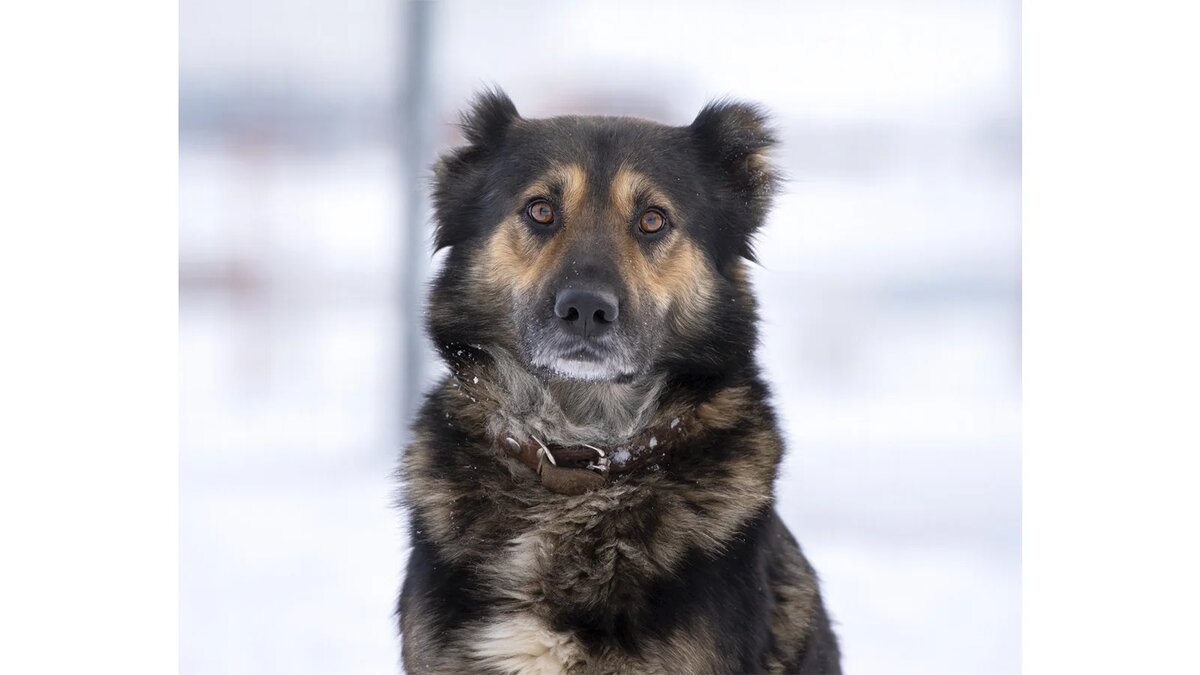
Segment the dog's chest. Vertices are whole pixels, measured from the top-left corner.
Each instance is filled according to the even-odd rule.
[[[615,486],[578,498],[530,507],[519,515],[520,523],[488,558],[486,573],[495,597],[525,605],[544,605],[551,611],[581,607],[615,607],[624,598],[670,566],[669,546],[672,534],[659,524],[670,517],[672,509],[664,506],[651,490],[630,486]]]
[[[489,566],[490,593],[496,601],[492,613],[474,630],[470,631],[470,653],[482,665],[500,672],[533,675],[546,675],[570,672],[585,661],[585,650],[571,631],[555,630],[550,623],[555,611],[555,597],[547,597],[546,586],[552,573],[555,559],[560,556],[557,532],[552,533],[535,527],[509,540],[506,552]]]
[[[584,651],[573,635],[552,629],[546,622],[531,611],[518,610],[510,612],[499,612],[484,623],[475,634],[470,649],[473,657],[481,664],[491,669],[506,673],[519,673],[525,675],[547,675],[570,672],[584,663]]]
[[[512,537],[485,570],[494,609],[469,633],[469,652],[481,663],[502,672],[538,674],[595,671],[597,654],[591,654],[575,633],[555,619],[577,607],[614,606],[614,600],[628,584],[638,584],[640,576],[629,563],[644,556],[636,551],[645,545],[637,544],[621,520],[620,512],[604,504],[591,504],[564,511],[553,517],[534,518],[532,526]]]
[[[468,651],[472,663],[464,669],[477,671],[483,668],[496,672],[526,675],[646,673],[660,674],[690,672],[722,672],[718,661],[709,648],[712,643],[700,632],[682,631],[666,639],[647,641],[635,654],[618,647],[588,649],[574,633],[554,629],[544,620],[530,610],[495,614],[474,632]]]

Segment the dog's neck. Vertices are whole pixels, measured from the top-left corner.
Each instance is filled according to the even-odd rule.
[[[494,433],[502,429],[514,430],[526,436],[535,435],[547,442],[566,445],[616,443],[634,436],[648,426],[656,413],[663,382],[661,377],[648,376],[627,382],[582,381],[547,379],[530,372],[514,357],[504,352],[491,352],[492,362],[485,375],[487,382],[471,382],[484,385],[487,397],[492,403],[488,422],[489,430]]]

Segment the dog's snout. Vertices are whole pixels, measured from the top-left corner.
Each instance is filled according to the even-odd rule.
[[[568,288],[557,293],[555,301],[555,313],[567,331],[582,337],[594,337],[606,331],[618,320],[619,308],[618,299],[614,293],[606,290],[589,290]]]

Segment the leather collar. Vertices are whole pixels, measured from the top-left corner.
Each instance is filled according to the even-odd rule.
[[[534,436],[524,438],[506,429],[495,438],[496,446],[538,475],[543,485],[552,492],[564,495],[578,495],[610,485],[614,479],[643,469],[656,470],[670,459],[670,448],[685,436],[691,420],[685,417],[676,417],[665,423],[652,426],[625,442],[605,448],[589,445],[564,446],[544,443]]]

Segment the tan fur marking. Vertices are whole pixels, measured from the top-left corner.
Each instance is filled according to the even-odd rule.
[[[525,198],[530,199],[540,195],[548,195],[561,190],[562,198],[561,208],[568,214],[576,214],[582,210],[586,193],[586,173],[581,165],[573,164],[566,164],[553,166],[545,175],[525,191]]]
[[[539,252],[532,235],[525,230],[526,226],[518,217],[511,217],[500,223],[488,241],[481,259],[479,269],[485,281],[492,287],[518,292],[527,288],[536,282],[542,270],[538,264]],[[541,253],[545,253],[555,243],[553,239]]]
[[[708,401],[697,407],[697,416],[707,427],[715,429],[726,429],[731,428],[742,420],[745,414],[747,406],[750,402],[750,393],[748,387],[730,387],[719,392]]]
[[[637,302],[646,302],[663,313],[674,306],[680,310],[679,318],[684,321],[698,322],[712,295],[712,272],[702,252],[679,232],[670,232],[650,258],[646,256],[636,240],[626,234],[618,240],[618,256],[623,275]]]
[[[652,179],[623,165],[614,175],[610,188],[611,220],[619,225],[616,234],[620,266],[632,292],[639,301],[647,301],[663,312],[672,307],[678,308],[678,319],[688,327],[701,321],[703,312],[711,298],[712,272],[703,253],[677,230],[685,226],[673,204],[656,186]],[[672,230],[648,258],[636,240],[628,232],[629,223],[638,216],[639,198],[648,199],[650,204],[664,209],[672,223]]]
[[[704,254],[689,240],[683,240],[670,256],[657,267],[658,283],[653,286],[652,296],[659,302],[671,302],[677,311],[676,317],[682,328],[681,332],[686,333],[703,323],[706,311],[713,298],[713,272]]]
[[[686,329],[701,322],[713,295],[713,272],[704,254],[680,232],[672,231],[649,257],[628,230],[639,196],[648,194],[652,202],[673,213],[673,206],[654,186],[653,181],[641,173],[623,167],[616,172],[610,187],[610,203],[597,210],[608,215],[596,220],[614,223],[616,228],[610,235],[615,245],[617,262],[635,305],[649,303],[658,313],[676,309],[676,319]],[[586,174],[580,165],[568,164],[555,167],[524,190],[524,200],[562,190],[561,216],[567,222],[562,232],[542,244],[519,217],[511,217],[501,223],[487,243],[478,270],[488,287],[518,294],[530,292],[563,264],[563,258],[573,249],[574,241],[588,230],[588,206],[586,202]],[[678,215],[671,215],[675,229],[680,226]]]
[[[611,204],[617,214],[624,217],[623,222],[627,222],[635,216],[634,210],[638,205],[638,197],[644,197],[650,201],[648,205],[662,208],[671,213],[675,211],[674,206],[667,196],[660,191],[652,180],[643,174],[627,167],[622,165],[614,174],[610,187],[610,196]]]
[[[569,237],[555,236],[542,247],[520,217],[510,217],[501,222],[487,243],[481,263],[484,280],[495,288],[502,288],[518,293],[528,291],[559,265],[568,245]],[[523,201],[562,192],[559,217],[569,220],[583,211],[586,193],[586,174],[581,166],[573,164],[555,166],[528,187],[522,194]]]
[[[703,620],[695,620],[687,627],[679,630],[667,640],[659,643],[646,666],[655,669],[651,672],[672,673],[697,673],[720,672],[721,668],[718,660],[721,655],[714,652],[711,646],[716,642],[709,626]]]

